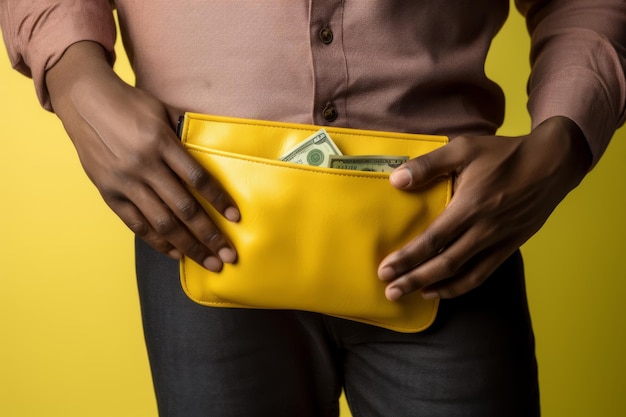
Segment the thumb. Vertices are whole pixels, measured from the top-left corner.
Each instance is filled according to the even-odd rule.
[[[456,138],[455,140],[440,148],[421,156],[415,158],[402,165],[393,171],[390,177],[390,181],[393,186],[399,189],[415,189],[424,186],[440,177],[449,175],[454,172],[458,172],[463,166],[466,160],[466,156],[462,150],[463,147],[457,145],[460,138]]]

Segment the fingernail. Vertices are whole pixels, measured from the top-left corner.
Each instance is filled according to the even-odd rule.
[[[231,263],[235,262],[236,258],[236,254],[232,249],[225,247],[226,248],[221,248],[218,252],[218,254],[221,260],[226,263]]]
[[[401,168],[393,171],[390,177],[390,181],[394,187],[403,188],[409,186],[411,182],[411,178],[409,170],[405,168]]]
[[[225,209],[224,215],[227,219],[233,222],[236,222],[240,220],[240,213],[238,209],[232,206],[229,207]]]
[[[380,280],[386,281],[390,280],[394,278],[396,274],[394,269],[393,268],[389,266],[385,266],[379,271],[378,275]]]
[[[386,298],[391,301],[395,301],[402,297],[403,296],[403,292],[398,288],[396,287],[392,287],[394,288],[388,288],[386,291]]]
[[[211,271],[213,272],[217,272],[221,271],[223,265],[222,261],[218,258],[214,256],[209,256],[203,261],[203,265],[206,269]]]
[[[426,300],[430,300],[435,299],[440,297],[438,292],[434,291],[423,291],[421,295],[422,295],[422,298]]]
[[[173,249],[168,252],[168,256],[169,256],[174,259],[180,260],[183,256],[181,252],[180,251],[176,249]]]

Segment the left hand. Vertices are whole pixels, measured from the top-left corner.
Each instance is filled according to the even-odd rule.
[[[386,297],[393,301],[413,291],[421,290],[424,298],[453,298],[480,286],[498,266],[538,231],[558,204],[582,179],[588,171],[591,161],[590,152],[583,134],[575,123],[564,117],[552,117],[537,127],[528,135],[514,138],[490,136],[458,137],[442,148],[408,162],[394,171],[390,179],[393,186],[406,191],[416,190],[439,176],[452,175],[455,179],[453,198],[444,211],[425,231],[399,250],[388,255],[380,264],[378,274],[381,280],[388,282],[385,292]]]

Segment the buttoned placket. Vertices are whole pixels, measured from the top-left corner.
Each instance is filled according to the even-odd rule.
[[[343,36],[343,26],[344,0],[310,0],[310,13],[309,17],[310,41],[314,80],[313,111],[313,122],[322,125],[346,125],[346,94],[348,81],[346,57],[344,53]]]

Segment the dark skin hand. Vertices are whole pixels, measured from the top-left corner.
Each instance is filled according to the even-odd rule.
[[[218,229],[188,188],[195,190],[229,220],[238,221],[241,215],[235,204],[214,179],[182,147],[172,128],[171,118],[166,105],[147,93],[123,82],[108,65],[103,49],[98,44],[90,42],[78,42],[70,47],[63,56],[46,74],[46,82],[54,110],[60,119],[73,142],[86,173],[98,189],[106,202],[130,229],[158,251],[178,260],[184,254],[211,271],[220,271],[224,263],[236,262],[236,252],[228,240]]]
[[[395,171],[390,179],[392,185],[410,193],[444,174],[455,176],[454,196],[446,209],[428,229],[399,250],[387,256],[379,266],[378,275],[387,285],[385,295],[393,301],[411,292],[421,290],[425,298],[453,298],[476,288],[509,256],[538,231],[558,204],[584,177],[590,165],[590,153],[582,132],[570,119],[554,116],[536,128],[527,136],[507,138],[493,136],[456,138],[443,148],[410,161]],[[181,146],[172,129],[171,111],[161,102],[147,93],[126,84],[112,71],[100,46],[90,42],[80,42],[70,47],[58,63],[47,72],[46,80],[53,106],[74,144],[85,170],[108,204],[130,229],[159,251],[177,259],[184,254],[212,271],[220,271],[224,263],[235,262],[237,254],[229,241],[217,228],[187,187],[194,189],[230,221],[238,221],[241,215],[234,202],[199,164]]]
[[[392,185],[408,192],[418,189],[439,176],[450,174],[455,178],[454,194],[447,208],[426,231],[399,250],[389,255],[381,262],[378,272],[380,279],[388,283],[384,294],[390,300],[396,300],[406,294],[422,289],[423,298],[451,298],[464,294],[482,284],[492,272],[537,231],[564,197],[578,185],[589,169],[591,161],[590,152],[583,134],[575,123],[564,117],[553,117],[538,126],[528,135],[514,138],[490,136],[474,137],[458,137],[442,148],[424,156],[411,160],[393,172],[390,180]]]

